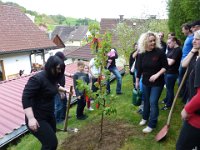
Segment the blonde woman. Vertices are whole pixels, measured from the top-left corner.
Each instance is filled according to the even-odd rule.
[[[159,113],[158,102],[159,99],[164,85],[164,74],[168,66],[167,61],[166,55],[165,54],[161,48],[160,43],[160,41],[158,37],[155,33],[151,32],[147,32],[142,34],[139,39],[138,44],[140,51],[140,53],[138,59],[138,71],[136,79],[136,88],[140,87],[139,86],[139,80],[142,74],[143,78],[142,82],[143,84],[144,102],[144,106],[143,117],[139,124],[141,126],[142,126],[148,123],[147,127],[143,129],[144,134],[145,133],[150,133],[156,126]]]

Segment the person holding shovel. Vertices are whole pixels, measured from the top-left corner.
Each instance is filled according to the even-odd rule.
[[[54,112],[54,98],[58,91],[63,92],[70,92],[65,89],[58,84],[59,77],[62,76],[61,69],[63,65],[64,65],[62,60],[59,57],[55,56],[50,56],[45,65],[45,69],[40,72],[30,77],[23,91],[22,100],[22,104],[24,109],[25,115],[25,121],[28,128],[31,133],[41,142],[42,146],[41,150],[56,150],[58,142],[57,140],[56,133],[56,122]]]
[[[54,102],[55,100],[55,111],[56,123],[60,123],[64,121],[65,119],[67,104],[67,97],[65,93],[61,92],[60,92],[56,94],[55,98]],[[59,51],[60,52],[55,53],[55,56],[57,56],[62,60],[64,65],[63,65],[61,69],[62,76],[59,79],[58,83],[63,87],[65,87],[65,64],[64,64],[65,58],[64,53]]]
[[[176,144],[176,150],[183,150],[196,149],[196,150],[200,149],[200,57],[199,59],[200,53],[200,30],[199,30],[194,33],[193,48],[190,53],[193,53],[193,55],[197,52],[198,52],[198,56],[196,60],[196,64],[189,77],[189,80],[193,79],[194,80],[193,89],[195,88],[195,94],[185,106],[181,113],[181,116],[184,121],[179,137]],[[191,74],[193,71],[195,73]]]
[[[161,48],[160,41],[156,34],[152,32],[146,32],[141,35],[139,39],[138,44],[140,52],[138,59],[138,71],[136,79],[136,86],[137,90],[139,87],[139,81],[142,74],[143,79],[142,80],[143,86],[142,84],[143,89],[144,99],[144,104],[143,117],[139,124],[141,126],[145,125],[148,120],[148,124],[147,127],[143,129],[143,133],[148,133],[152,132],[153,128],[155,128],[157,123],[159,113],[158,102],[159,99],[164,85],[164,74],[168,67],[167,60],[166,56],[164,52]]]

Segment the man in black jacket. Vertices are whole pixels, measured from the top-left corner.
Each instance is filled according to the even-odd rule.
[[[62,93],[57,93],[55,97],[55,112],[56,122],[59,123],[64,121],[66,113],[67,101],[67,99],[66,94]],[[61,68],[61,72],[62,74],[58,80],[58,83],[61,85],[59,86],[65,87],[65,74],[64,76],[65,68],[65,63],[64,65],[65,58],[64,54],[62,52],[58,52],[54,55],[57,56],[63,61],[63,66]]]

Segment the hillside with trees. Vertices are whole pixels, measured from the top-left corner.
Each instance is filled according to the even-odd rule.
[[[35,16],[35,24],[37,25],[41,24],[45,24],[48,28],[48,30],[53,30],[56,25],[64,25],[73,26],[86,25],[90,25],[88,24],[96,22],[98,21],[87,18],[78,18],[66,17],[62,15],[58,14],[59,15],[53,15],[39,14],[38,12],[30,10],[28,10],[25,8],[15,3],[9,2],[5,2],[5,3],[0,0],[0,4],[4,4],[9,5],[16,6],[23,12],[30,15]]]

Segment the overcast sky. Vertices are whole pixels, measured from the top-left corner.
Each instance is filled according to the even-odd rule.
[[[143,18],[148,15],[157,15],[158,18],[167,18],[167,13],[166,9],[167,5],[166,0],[1,0],[4,2],[14,2],[24,7],[29,10],[36,11],[39,13],[44,13],[48,15],[55,15],[60,14],[66,17],[83,18],[87,17],[88,18],[100,20],[100,18],[116,18],[120,16],[118,15],[124,15],[125,18],[132,18],[134,17],[139,18]]]

